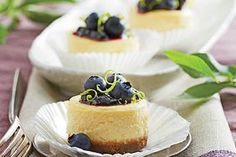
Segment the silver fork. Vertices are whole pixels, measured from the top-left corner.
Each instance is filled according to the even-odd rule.
[[[0,141],[0,147],[1,147],[9,141],[9,143],[7,147],[1,152],[0,156],[3,157],[7,156],[14,157],[27,157],[30,152],[32,146],[31,142],[24,132],[20,125],[19,119],[16,117],[14,121],[9,129]]]
[[[49,148],[49,145],[45,145],[41,146],[41,145],[35,142],[31,142],[30,140],[24,132],[24,130],[21,126],[18,116],[22,105],[26,90],[26,84],[24,80],[22,78],[20,71],[20,69],[16,69],[13,82],[12,90],[12,94],[9,106],[9,112],[8,114],[10,123],[12,124],[11,126],[5,134],[0,141],[0,157],[8,156],[13,157],[17,156],[22,157],[28,156],[32,154],[33,152],[33,156],[42,156],[40,155],[47,156],[56,156],[55,153],[51,152]],[[33,141],[38,141],[35,139],[39,139],[39,136],[35,136]],[[5,148],[4,150],[1,148]]]
[[[17,69],[15,72],[13,83],[11,101],[10,100],[9,111],[9,120],[12,125],[10,127],[0,141],[0,148],[2,148],[0,153],[0,157],[10,156],[11,157],[24,157],[28,156],[30,152],[32,147],[32,143],[25,133],[23,129],[17,116],[19,113],[24,96],[26,89],[26,84],[23,80],[20,74],[20,69]]]

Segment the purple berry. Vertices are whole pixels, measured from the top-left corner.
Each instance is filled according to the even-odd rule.
[[[87,26],[88,29],[91,30],[97,30],[97,26],[98,18],[99,18],[97,14],[98,13],[91,13],[85,20],[85,22]]]
[[[124,102],[129,102],[127,103],[131,102],[131,100],[134,94],[134,91],[130,83],[131,82],[118,82],[112,91],[109,92],[110,96],[117,99],[121,99]]]
[[[68,141],[71,147],[76,147],[86,150],[90,150],[91,146],[91,142],[89,138],[86,134],[82,133],[78,133],[80,134],[74,134],[68,138]]]
[[[106,83],[104,79],[102,77],[98,76],[93,76],[89,77],[89,79],[85,82],[84,86],[84,90],[93,89],[99,92],[97,89],[97,85],[101,90],[106,90]]]
[[[124,31],[124,26],[120,23],[120,19],[118,17],[112,16],[111,17],[110,16],[106,22],[105,21],[104,27],[104,31],[111,39],[114,38],[120,38],[122,35]]]

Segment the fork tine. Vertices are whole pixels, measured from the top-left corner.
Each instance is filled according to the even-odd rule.
[[[18,157],[19,155],[24,149],[26,147],[29,145],[29,141],[28,141],[27,137],[23,137],[23,141],[21,142],[19,146],[13,148],[17,148],[11,151],[14,152],[10,155],[13,157]]]
[[[13,123],[9,129],[0,140],[0,147],[11,138],[19,126],[19,119],[17,118],[16,117]]]
[[[2,153],[1,155],[3,155],[3,156],[7,154],[12,150],[14,151],[14,148],[18,147],[22,142],[23,138],[22,140],[23,133],[21,129],[20,130],[20,126],[17,131],[12,140],[7,147]]]
[[[30,142],[29,144],[25,146],[23,150],[22,150],[18,156],[19,157],[26,157],[30,151],[32,145],[31,144]]]
[[[29,140],[27,136],[25,136],[24,132],[20,125],[19,119],[16,117],[13,123],[9,129],[2,138],[1,140],[0,138],[0,146],[1,148],[4,144],[8,143],[8,146],[2,151],[4,152],[0,152],[0,157],[9,156],[10,154],[10,157],[26,157],[30,151],[32,146],[32,144],[30,140]]]

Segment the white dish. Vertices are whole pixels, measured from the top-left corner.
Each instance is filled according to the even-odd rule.
[[[149,130],[148,141],[147,145],[144,149],[139,152],[134,153],[118,154],[114,155],[106,154],[102,154],[94,152],[82,150],[82,149],[70,147],[67,142],[67,135],[66,131],[67,119],[66,105],[63,101],[58,103],[48,104],[40,108],[35,117],[34,122],[34,133],[45,139],[47,143],[49,143],[52,148],[59,150],[68,155],[73,156],[84,155],[105,157],[114,156],[127,156],[131,157],[144,156],[152,154],[163,150],[177,144],[181,143],[183,147],[179,146],[175,152],[181,151],[188,146],[191,138],[189,134],[189,127],[190,123],[184,119],[176,112],[172,110],[158,105],[153,103],[148,103],[149,117]],[[183,141],[185,144],[182,143]]]
[[[205,52],[209,50],[213,44],[217,41],[220,36],[226,29],[232,20],[234,16],[235,12],[235,0],[198,0],[192,9],[194,16],[195,20],[194,25],[190,32],[187,36],[183,35],[182,40],[180,40],[174,44],[169,45],[165,45],[164,48],[169,49],[176,49],[188,52],[204,51]],[[81,78],[85,78],[93,73],[84,71],[78,68],[73,70],[67,67],[64,67],[57,55],[57,54],[49,49],[45,50],[42,46],[36,47],[37,51],[30,51],[29,57],[32,63],[39,71],[45,78],[57,85],[70,91],[79,91],[83,88],[79,84]],[[131,72],[126,72],[120,71],[118,72],[125,73],[132,78],[133,78],[132,82],[140,82],[139,79],[141,78],[152,77],[158,75],[175,71],[178,67],[162,55],[163,56],[157,56],[150,61],[147,65],[142,68],[137,68]],[[50,26],[40,35],[38,37],[35,42],[45,42],[42,35],[46,33],[51,29],[58,23],[60,23],[60,18]],[[98,72],[103,73],[104,71]],[[66,18],[67,14],[64,18]]]

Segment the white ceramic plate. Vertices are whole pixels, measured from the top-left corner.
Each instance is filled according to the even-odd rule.
[[[172,154],[181,151],[188,146],[191,139],[189,132],[189,127],[190,123],[184,119],[176,112],[172,110],[158,105],[153,103],[148,103],[149,117],[149,130],[148,141],[147,145],[144,149],[139,152],[134,153],[118,154],[114,155],[95,153],[97,152],[86,151],[78,148],[70,147],[67,142],[67,132],[66,134],[67,118],[66,105],[63,101],[58,103],[48,104],[40,108],[35,117],[34,122],[34,133],[45,139],[47,143],[49,143],[51,147],[57,149],[66,154],[72,156],[84,155],[105,157],[116,156],[127,156],[131,157],[144,156],[159,152],[168,148],[175,145],[175,150],[172,150]],[[175,144],[179,144],[183,144],[181,146]]]

